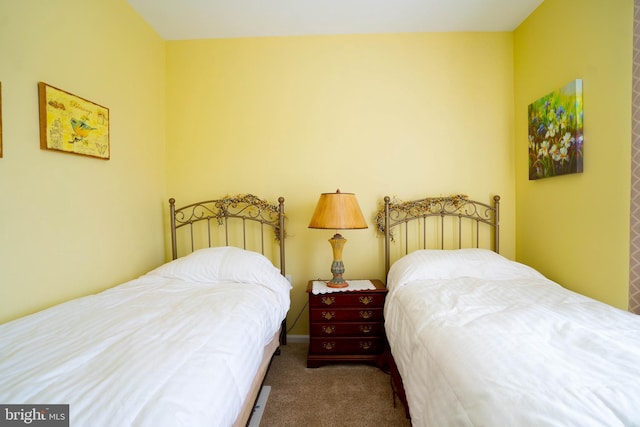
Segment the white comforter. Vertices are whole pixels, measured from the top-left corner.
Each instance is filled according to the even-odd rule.
[[[625,312],[562,288],[528,267],[484,250],[427,251],[413,253],[395,263],[389,274],[385,314],[387,335],[404,384],[414,426],[608,426],[640,426],[640,316]]]
[[[263,265],[257,272],[242,263],[256,256],[225,249],[221,251],[198,252],[192,259],[174,261],[140,278],[93,296],[84,297],[0,326],[0,402],[22,404],[70,404],[70,425],[75,426],[230,426],[236,418],[260,363],[265,345],[276,333],[289,307],[289,284],[272,265]],[[255,274],[264,284],[256,284],[249,274]],[[202,262],[213,258],[215,262],[203,267]],[[232,281],[236,279],[248,279],[248,284]]]

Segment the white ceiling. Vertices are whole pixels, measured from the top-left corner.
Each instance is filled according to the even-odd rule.
[[[165,40],[305,35],[429,32],[474,31],[512,31],[532,12],[541,4],[543,0],[126,0]]]

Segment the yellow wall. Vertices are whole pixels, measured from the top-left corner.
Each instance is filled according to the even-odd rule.
[[[624,309],[628,306],[629,210],[631,126],[631,74],[633,15],[633,2],[629,0],[598,1],[570,0],[546,0],[514,33],[515,107],[515,154],[517,209],[517,259],[538,269],[547,276],[569,288]],[[527,170],[527,106],[535,100],[577,78],[583,79],[584,103],[584,173],[529,181]]]
[[[501,253],[532,265],[563,285],[624,308],[627,300],[632,1],[546,0],[515,32],[369,35],[232,39],[164,42],[123,0],[94,0],[90,7],[78,0],[7,0],[0,5],[0,79],[2,83],[4,158],[0,159],[0,323],[76,296],[91,293],[141,274],[166,259],[166,197],[175,196],[179,204],[229,194],[248,192],[273,200],[284,195],[288,219],[287,270],[295,279],[290,324],[304,305],[306,280],[329,276],[331,232],[306,228],[319,194],[337,189],[356,193],[371,228],[347,232],[344,259],[348,278],[383,278],[382,242],[373,229],[373,217],[385,194],[405,199],[462,192],[487,202],[494,193],[502,196]],[[576,78],[584,79],[585,131],[585,173],[531,182],[526,177],[526,110],[528,103]],[[40,150],[36,82],[43,81],[109,107],[111,116],[111,160],[106,161]],[[292,333],[307,333],[305,314]]]
[[[165,43],[133,10],[124,0],[55,0],[2,0],[0,7],[0,77],[2,84],[3,157],[0,161],[0,323],[74,297],[95,292],[136,276],[164,261],[162,212],[165,196]],[[111,161],[40,150],[37,84],[40,80],[110,108]]]
[[[488,203],[494,193],[503,196],[501,253],[515,257],[515,195],[513,159],[513,49],[511,33],[444,33],[229,39],[168,42],[167,56],[168,174],[168,193],[182,203],[229,194],[249,192],[275,201],[278,196],[285,196],[287,216],[287,272],[293,275],[292,308],[289,315],[290,324],[306,301],[305,285],[309,279],[329,277],[332,255],[328,241],[333,232],[306,228],[320,192],[355,192],[371,228],[341,233],[348,239],[343,256],[347,278],[384,278],[382,242],[374,230],[373,218],[385,194],[407,200],[422,196],[464,193]],[[303,314],[293,333],[307,333],[307,314]]]

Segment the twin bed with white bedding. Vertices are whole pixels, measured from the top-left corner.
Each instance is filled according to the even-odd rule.
[[[387,198],[387,213],[382,227],[387,233],[386,256],[389,263],[390,239],[397,240],[407,253],[398,257],[389,270],[387,284],[389,291],[385,305],[385,327],[392,354],[402,379],[412,423],[418,426],[640,426],[640,317],[570,291],[551,281],[530,267],[509,260],[493,251],[481,248],[482,232],[476,228],[488,225],[491,229],[484,244],[493,247],[498,235],[498,208],[459,198],[453,207],[451,198],[435,198],[411,207],[394,204]],[[426,249],[424,243],[414,247],[406,242],[417,235],[423,240],[431,231],[437,235],[438,249]],[[454,244],[447,248],[447,232],[454,234]],[[418,233],[409,225],[415,218],[420,222]],[[439,224],[432,227],[424,222],[429,217]]]
[[[138,278],[98,294],[76,299],[0,326],[0,404],[69,404],[71,426],[229,426],[246,424],[270,360],[277,348],[290,302],[290,284],[271,260],[261,253],[228,245],[217,247],[205,247],[161,266]],[[278,208],[254,198],[247,207],[244,195],[240,200],[235,198],[205,203],[218,207],[204,210],[201,204],[190,205],[190,214],[172,207],[172,236],[182,223],[193,237],[193,224],[205,221],[207,228],[227,227],[227,220],[232,217],[240,218],[244,230],[248,214],[252,222],[258,218],[258,228],[274,228],[280,241],[284,235],[282,199]],[[231,211],[240,205],[246,210],[239,214]]]

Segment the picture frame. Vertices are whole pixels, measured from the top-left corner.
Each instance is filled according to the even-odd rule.
[[[41,150],[51,150],[108,160],[110,156],[109,123],[109,110],[105,107],[83,98],[40,81],[38,85],[39,101],[40,137]]]
[[[583,134],[583,85],[581,79],[576,79],[563,87],[535,101],[528,106],[528,150],[529,180],[583,172],[584,145]]]
[[[3,156],[2,136],[2,84],[0,81],[0,158],[4,157]]]

